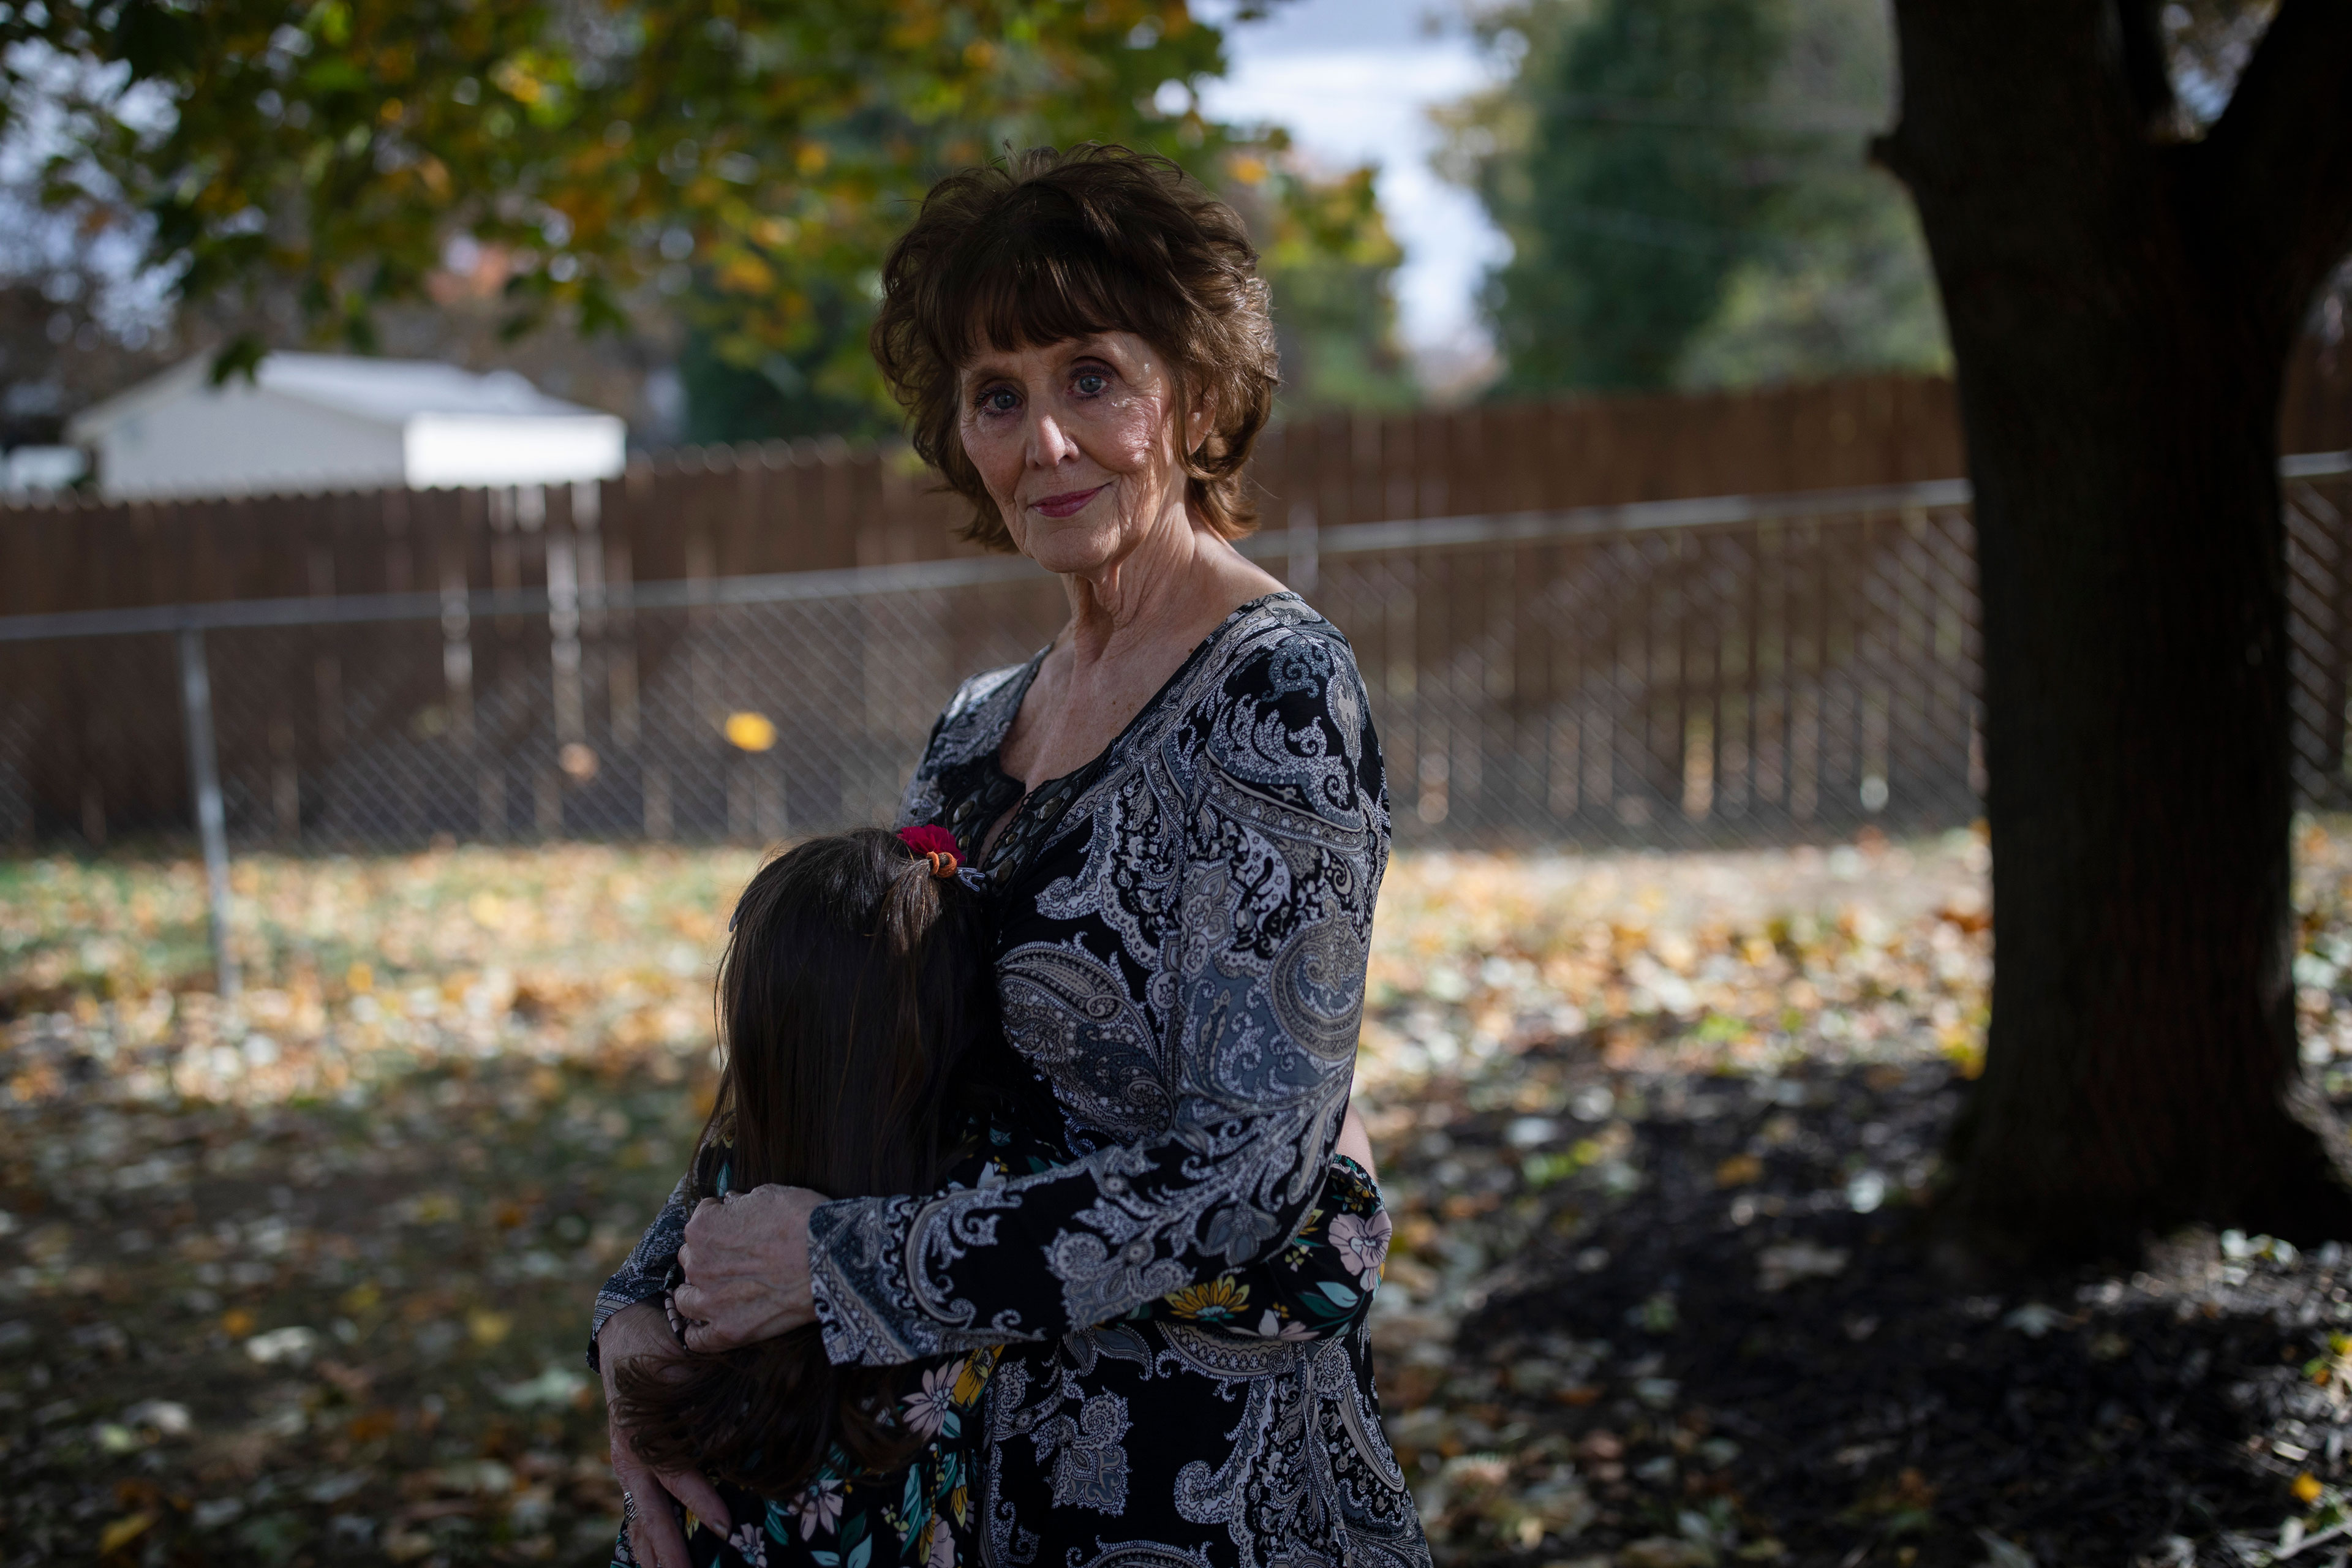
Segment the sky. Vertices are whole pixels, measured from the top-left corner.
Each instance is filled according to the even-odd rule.
[[[1229,75],[1203,91],[1203,108],[1213,117],[1234,121],[1269,121],[1288,127],[1297,147],[1334,170],[1377,163],[1381,207],[1406,256],[1397,284],[1402,331],[1408,345],[1431,370],[1485,355],[1488,340],[1475,310],[1475,292],[1486,268],[1508,257],[1508,247],[1472,195],[1442,180],[1428,165],[1438,139],[1425,110],[1472,93],[1492,80],[1490,68],[1460,23],[1458,6],[1444,0],[1281,0],[1269,21],[1228,26]],[[1197,14],[1222,21],[1233,11],[1229,1],[1196,5]],[[1450,24],[1433,32],[1424,22],[1433,12]]]

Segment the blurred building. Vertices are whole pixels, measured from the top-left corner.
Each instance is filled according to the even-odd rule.
[[[396,487],[496,486],[576,481],[615,476],[625,464],[626,426],[620,417],[548,396],[513,371],[478,374],[443,363],[283,353],[266,356],[253,378],[211,384],[208,355],[199,355],[80,413],[67,424],[68,439],[95,453],[99,489],[109,499],[293,492]]]
[[[88,457],[79,447],[48,445],[24,445],[0,454],[0,495],[14,498],[54,495],[70,489],[87,473]]]

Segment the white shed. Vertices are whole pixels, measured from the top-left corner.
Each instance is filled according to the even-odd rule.
[[[81,413],[68,424],[68,439],[96,451],[100,489],[108,499],[246,494],[400,487],[521,485],[584,480],[616,476],[625,467],[626,426],[620,417],[547,396],[514,372],[473,373],[447,363],[279,352],[266,356],[251,382],[239,375],[218,386],[209,384],[209,355],[198,356]]]

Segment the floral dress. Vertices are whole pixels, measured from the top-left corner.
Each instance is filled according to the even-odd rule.
[[[942,825],[969,845],[1012,813],[980,864],[995,905],[998,984],[1010,1045],[1045,1079],[1070,1161],[996,1184],[824,1204],[811,1217],[812,1293],[827,1354],[837,1364],[900,1364],[1003,1349],[982,1396],[974,1496],[976,1544],[992,1568],[1424,1567],[1431,1562],[1411,1493],[1382,1431],[1362,1321],[1328,1338],[1213,1299],[1219,1277],[1284,1253],[1318,1202],[1352,1079],[1372,912],[1388,851],[1388,805],[1381,757],[1351,650],[1338,630],[1286,592],[1234,611],[1093,763],[1025,793],[997,754],[1045,656],[966,681],[938,721],[900,808],[902,825]],[[606,1286],[599,1314],[658,1294],[658,1279],[633,1263]],[[1196,1288],[1189,1301],[1253,1332],[1134,1311]],[[657,1217],[640,1254],[675,1253],[683,1205]]]
[[[837,1448],[805,1489],[789,1500],[764,1499],[730,1483],[718,1483],[733,1524],[728,1535],[679,1509],[693,1568],[769,1568],[789,1563],[824,1568],[947,1568],[973,1561],[970,1499],[980,1426],[975,1413],[1002,1352],[988,1347],[922,1363],[918,1385],[903,1398],[899,1416],[925,1443],[907,1463],[887,1473],[863,1469]],[[1370,1175],[1345,1155],[1332,1156],[1323,1194],[1295,1240],[1276,1256],[1138,1307],[1130,1319],[1182,1321],[1213,1333],[1296,1341],[1334,1337],[1356,1327],[1369,1312],[1390,1238],[1391,1222]],[[1001,1123],[987,1129],[988,1152],[960,1163],[949,1180],[951,1187],[992,1185],[1068,1160],[1068,1152]],[[706,1150],[696,1190],[723,1194],[731,1184],[721,1150]],[[630,1568],[636,1563],[625,1528],[615,1546],[614,1563]],[[669,1287],[679,1282],[673,1261]]]

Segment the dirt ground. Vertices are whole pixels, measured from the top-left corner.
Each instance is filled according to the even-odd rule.
[[[1961,1565],[2344,1563],[2352,1261],[2242,1236],[2171,1237],[2136,1271],[1960,1289],[1934,1268],[1919,1226],[1943,1130],[1979,1061],[1990,951],[1982,846],[1964,833],[1932,841],[1738,855],[1401,858],[1382,893],[1359,1084],[1399,1228],[1373,1321],[1389,1424],[1443,1563]],[[175,860],[16,861],[0,867],[0,1548],[7,1563],[601,1563],[617,1518],[597,1396],[579,1359],[589,1297],[675,1176],[709,1093],[708,971],[749,853],[563,847],[239,862],[236,931],[249,989],[234,1008],[210,995],[196,869]],[[2302,830],[2305,1056],[2334,1096],[2351,1092],[2352,824]]]

